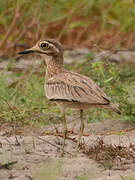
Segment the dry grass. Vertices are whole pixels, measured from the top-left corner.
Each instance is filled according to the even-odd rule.
[[[89,158],[96,160],[97,162],[102,164],[105,168],[106,169],[124,170],[128,168],[127,167],[126,165],[130,164],[135,163],[135,145],[131,143],[129,147],[117,145],[110,144],[106,144],[103,140],[103,138],[98,138],[95,143],[89,146],[85,146],[85,145],[81,147],[83,149],[83,153]]]

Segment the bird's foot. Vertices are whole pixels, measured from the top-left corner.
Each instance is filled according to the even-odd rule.
[[[60,154],[60,157],[64,157],[64,150],[62,150]]]

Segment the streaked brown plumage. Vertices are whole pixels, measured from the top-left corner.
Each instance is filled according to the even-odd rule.
[[[54,40],[43,40],[45,41],[40,41],[32,48],[19,53],[20,54],[26,54],[32,52],[36,52],[42,55],[45,59],[46,65],[47,65],[46,74],[45,91],[47,98],[51,101],[55,101],[60,108],[63,117],[64,129],[64,137],[62,149],[62,156],[64,153],[64,148],[67,131],[67,126],[65,116],[65,112],[66,108],[73,108],[78,109],[80,110],[81,120],[81,124],[79,136],[78,141],[76,147],[76,151],[75,155],[77,155],[80,139],[82,135],[84,127],[83,116],[83,110],[92,107],[99,107],[107,109],[115,112],[119,114],[120,114],[120,112],[115,105],[113,105],[105,94],[92,80],[85,76],[74,72],[68,71],[66,71],[63,67],[63,52],[61,44],[58,41]]]

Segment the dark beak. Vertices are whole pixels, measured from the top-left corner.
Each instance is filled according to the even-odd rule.
[[[30,49],[26,50],[23,51],[17,53],[20,55],[22,55],[34,52]]]

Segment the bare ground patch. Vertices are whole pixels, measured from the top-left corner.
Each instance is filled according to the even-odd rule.
[[[74,158],[72,156],[75,147],[79,123],[73,129],[69,131],[67,141],[66,139],[65,155],[64,159],[59,157],[62,140],[62,132],[61,134],[62,126],[58,124],[55,129],[51,127],[44,127],[39,130],[34,130],[29,133],[27,129],[27,136],[22,134],[16,136],[10,133],[11,129],[6,127],[1,130],[0,135],[0,180],[14,179],[17,180],[27,180],[31,179],[36,180],[48,179],[53,180],[57,179],[64,180],[75,180],[100,179],[104,180],[106,179],[110,180],[112,179],[117,180],[135,179],[135,131],[134,129],[135,125],[131,123],[127,123],[118,120],[112,121],[107,120],[102,122],[87,124],[84,135],[82,139],[82,143],[78,157]],[[46,129],[49,129],[52,134],[45,135]],[[68,124],[69,129],[74,126],[72,122]]]

